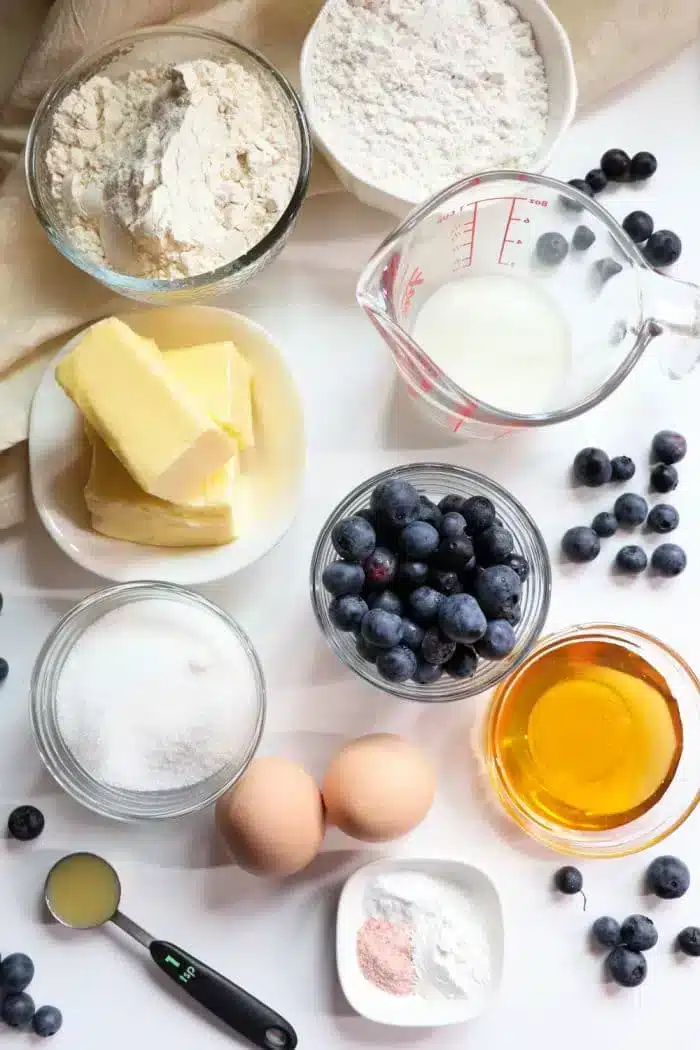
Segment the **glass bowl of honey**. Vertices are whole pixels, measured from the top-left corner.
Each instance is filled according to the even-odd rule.
[[[638,852],[661,841],[684,822],[700,801],[700,682],[686,662],[663,642],[637,629],[605,624],[576,626],[545,638],[495,691],[486,716],[484,740],[487,774],[505,811],[530,835],[559,852],[592,857],[616,857]]]

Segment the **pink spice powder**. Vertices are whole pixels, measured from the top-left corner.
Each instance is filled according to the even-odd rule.
[[[359,965],[366,979],[390,995],[405,996],[411,994],[417,981],[417,974],[412,957],[412,925],[406,922],[394,923],[386,919],[368,918],[360,928],[357,937],[357,950]]]

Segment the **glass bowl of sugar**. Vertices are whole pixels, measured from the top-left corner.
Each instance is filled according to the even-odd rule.
[[[88,596],[64,616],[44,642],[33,669],[30,691],[31,722],[40,756],[52,776],[74,799],[99,814],[123,821],[156,820],[182,816],[209,806],[242,775],[257,750],[265,720],[266,690],[261,665],[251,642],[235,620],[210,601],[177,585],[144,581],[111,586]]]

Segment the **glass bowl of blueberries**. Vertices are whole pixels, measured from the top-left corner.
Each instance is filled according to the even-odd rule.
[[[359,676],[378,688],[404,699],[428,702],[445,702],[468,698],[491,688],[512,672],[529,654],[546,623],[551,593],[551,567],[544,539],[530,514],[511,494],[484,475],[449,464],[415,463],[385,471],[360,484],[336,507],[322,528],[314,550],[311,567],[311,597],[317,621],[335,654]]]

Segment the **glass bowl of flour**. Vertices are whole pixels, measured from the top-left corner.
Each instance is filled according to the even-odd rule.
[[[307,189],[311,159],[310,134],[300,101],[285,77],[258,54],[220,34],[187,27],[142,30],[109,43],[77,63],[54,83],[39,105],[29,131],[25,163],[29,195],[38,218],[52,243],[68,260],[122,296],[156,304],[199,300],[240,287],[277,256],[291,233]]]
[[[265,724],[266,694],[262,670],[253,646],[236,621],[207,599],[175,585],[156,582],[134,582],[101,589],[71,609],[48,636],[37,658],[31,679],[30,714],[37,746],[48,771],[72,798],[99,814],[124,821],[153,820],[182,816],[210,805],[242,775],[255,753]]]

